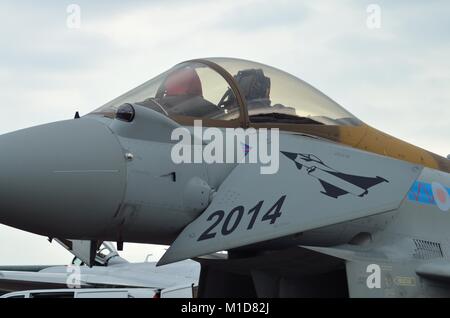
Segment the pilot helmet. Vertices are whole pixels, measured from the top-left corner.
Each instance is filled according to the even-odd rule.
[[[163,86],[164,88],[164,96],[178,96],[182,95],[201,96],[203,95],[201,82],[196,70],[190,67],[186,67],[181,69],[175,70],[172,74],[168,75]]]

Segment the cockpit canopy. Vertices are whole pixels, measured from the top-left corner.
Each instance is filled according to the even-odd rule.
[[[301,124],[330,125],[361,125],[360,121],[335,102],[305,82],[283,71],[258,63],[244,60],[227,58],[209,58],[181,63],[164,73],[97,109],[92,113],[113,116],[119,107],[126,103],[144,106],[166,115],[174,119],[181,118],[189,118],[219,121],[232,121],[244,126],[253,123]]]

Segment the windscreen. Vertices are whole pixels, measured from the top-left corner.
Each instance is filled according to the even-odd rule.
[[[154,110],[169,116],[186,116],[198,118],[206,118],[220,120],[231,120],[239,118],[240,111],[235,97],[226,80],[218,73],[206,65],[195,62],[187,62],[179,65],[121,96],[94,111],[93,113],[109,115],[114,115],[118,108],[125,103],[137,104]]]

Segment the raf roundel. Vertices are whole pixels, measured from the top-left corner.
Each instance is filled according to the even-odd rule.
[[[442,211],[446,211],[450,210],[450,195],[448,191],[442,184],[433,182],[432,185],[432,190],[434,199],[437,205]]]

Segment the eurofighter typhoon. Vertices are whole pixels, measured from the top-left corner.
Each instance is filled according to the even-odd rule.
[[[105,241],[146,243],[170,245],[159,266],[191,258],[201,263],[201,271],[198,295],[204,297],[450,297],[450,160],[392,137],[367,125],[316,89],[290,74],[262,64],[238,59],[210,58],[184,62],[88,114],[82,117],[26,129],[0,136],[0,223],[53,238],[99,242]]]

